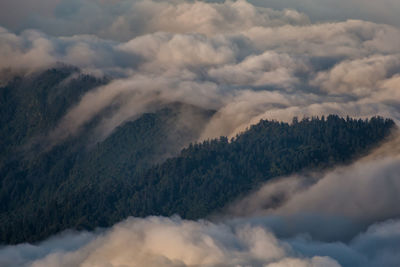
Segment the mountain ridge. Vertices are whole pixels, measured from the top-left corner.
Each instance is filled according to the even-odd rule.
[[[84,93],[106,82],[89,76],[79,76],[73,83],[60,84],[77,69],[65,70],[50,69],[36,79],[21,82],[0,88],[3,114],[0,135],[3,139],[0,169],[0,243],[9,244],[40,241],[51,235],[67,229],[91,230],[97,227],[107,227],[129,216],[167,215],[178,214],[187,219],[198,219],[220,210],[228,203],[238,197],[249,192],[265,181],[304,170],[320,169],[349,162],[371,149],[388,137],[392,129],[396,127],[392,120],[377,117],[366,120],[344,118],[334,115],[293,120],[292,124],[281,122],[263,120],[229,141],[227,136],[196,143],[203,129],[215,112],[186,104],[178,103],[167,105],[157,111],[146,113],[131,121],[126,122],[111,133],[105,140],[88,146],[93,137],[92,132],[98,121],[94,120],[77,136],[71,137],[45,151],[34,147],[26,150],[26,145],[39,135],[45,136],[54,127],[69,108],[75,104]],[[23,102],[11,101],[13,94]]]

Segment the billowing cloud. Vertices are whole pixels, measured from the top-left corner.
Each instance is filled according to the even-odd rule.
[[[308,175],[297,175],[269,182],[255,192],[231,205],[227,210],[227,214],[234,217],[270,216],[266,223],[278,233],[284,236],[300,232],[306,232],[317,238],[339,240],[350,237],[354,237],[361,230],[375,222],[383,221],[400,216],[400,210],[396,204],[400,200],[398,194],[400,187],[399,173],[400,159],[400,137],[397,132],[392,139],[367,156],[348,166],[340,167],[325,173],[312,173]]]
[[[396,26],[400,26],[400,21],[399,17],[395,15],[400,8],[400,3],[396,0],[383,0],[379,2],[375,2],[362,0],[337,0],[333,1],[327,0],[305,0],[301,1],[293,0],[250,0],[250,2],[256,5],[279,9],[292,8],[308,14],[313,21],[332,21],[345,20],[350,18],[366,20],[372,21],[378,23],[390,24]]]
[[[308,65],[303,58],[299,60],[286,54],[268,51],[259,55],[250,55],[241,62],[236,64],[228,65],[224,65],[221,67],[209,69],[209,76],[221,84],[245,86],[273,86],[286,88],[287,87],[295,86],[299,84],[298,77],[295,76],[297,72],[302,72],[307,73]]]
[[[233,217],[226,217],[213,222],[207,220],[193,221],[183,220],[178,217],[166,218],[158,217],[140,218],[130,218],[108,229],[100,229],[91,233],[67,232],[36,245],[24,244],[0,248],[0,265],[5,266],[37,267],[90,266],[260,266],[351,267],[376,267],[383,266],[394,267],[400,265],[400,222],[396,219],[400,214],[397,203],[399,186],[398,179],[399,168],[400,136],[394,135],[392,139],[355,163],[329,171],[324,174],[316,173],[306,177],[299,175],[269,183],[258,191],[234,205],[231,210],[236,212]]]
[[[319,181],[305,192],[291,197],[290,200],[277,210],[277,213],[284,214],[292,214],[300,211],[304,212],[333,215],[340,215],[359,220],[376,221],[394,217],[400,215],[400,210],[393,204],[399,201],[397,192],[400,190],[400,183],[398,176],[400,159],[396,156],[395,158],[383,159],[372,162],[362,162],[355,166],[347,170],[338,169],[332,173],[327,174]]]
[[[265,225],[251,225],[244,221],[239,224],[228,221],[217,224],[206,221],[188,221],[177,218],[169,218],[152,217],[144,219],[129,218],[108,230],[95,233],[71,233],[60,236],[36,245],[23,244],[15,246],[10,246],[0,249],[0,263],[4,266],[12,265],[37,267],[88,266],[254,266],[281,267],[291,266],[318,267],[359,267],[398,266],[400,259],[398,252],[400,244],[400,230],[398,221],[389,221],[371,226],[368,230],[347,243],[328,243],[320,242],[301,236],[296,236],[283,240],[278,239]]]
[[[15,0],[13,1],[1,1],[0,6],[0,24],[15,31],[20,31],[31,28],[35,28],[52,35],[94,34],[106,38],[122,39],[126,40],[145,33],[157,31],[193,31],[193,27],[197,27],[198,31],[210,32],[218,28],[228,31],[235,27],[239,28],[253,24],[264,26],[278,25],[282,24],[281,14],[285,14],[284,22],[295,23],[306,22],[310,20],[300,12],[308,14],[312,21],[335,21],[351,19],[358,19],[393,25],[400,26],[400,21],[397,15],[400,5],[397,0],[383,0],[379,2],[366,2],[362,0],[339,0],[334,2],[327,0],[306,0],[302,1],[290,0],[249,0],[255,7],[248,5],[243,1],[230,1],[228,10],[222,4],[223,0],[197,1],[193,4],[188,4],[183,1],[111,0],[107,1],[101,0]],[[261,11],[263,7],[271,9],[267,17]]]
[[[319,19],[336,8],[326,1],[321,5],[314,0],[300,1],[287,0],[249,1],[160,1],[96,0],[24,1],[25,10],[20,0],[0,2],[0,22],[10,29],[0,28],[0,84],[6,83],[6,76],[13,72],[23,76],[62,63],[78,66],[83,72],[110,76],[110,82],[87,93],[67,113],[49,135],[50,143],[54,144],[80,132],[86,124],[96,119],[100,121],[95,131],[100,140],[107,137],[116,127],[145,113],[154,111],[172,103],[181,102],[217,111],[204,128],[200,140],[222,135],[233,136],[262,119],[290,121],[294,117],[334,114],[356,117],[386,116],[400,123],[400,29],[375,22],[385,22],[399,26],[398,14],[399,4],[393,0],[367,3],[357,0],[334,2],[340,7],[328,23]],[[129,219],[109,229],[91,233],[68,233],[36,245],[23,244],[0,248],[0,265],[39,266],[354,266],[399,266],[400,235],[398,218],[400,155],[399,139],[395,139],[354,164],[334,169],[324,173],[300,174],[269,183],[256,192],[232,206],[229,214],[234,219],[223,219],[218,223],[205,221],[195,222],[172,218]],[[353,18],[349,14],[351,6],[360,6]],[[292,5],[310,16],[292,9],[284,9]],[[368,16],[372,10],[377,10],[376,16]],[[17,6],[16,13],[8,12]],[[266,8],[255,7],[255,2]],[[322,8],[317,13],[314,6]]]
[[[84,71],[97,75],[107,75],[113,79],[109,84],[87,93],[65,116],[50,136],[56,141],[78,133],[81,128],[105,110],[111,110],[98,126],[98,134],[103,138],[126,121],[134,119],[144,112],[152,111],[174,102],[183,102],[209,109],[213,109],[217,112],[204,130],[201,139],[217,137],[221,135],[233,136],[261,119],[291,120],[293,116],[313,116],[333,113],[355,117],[386,116],[400,121],[398,90],[400,67],[400,30],[391,26],[358,20],[312,24],[305,15],[292,10],[277,11],[269,8],[259,8],[244,0],[216,3],[177,1],[164,2],[154,1],[134,1],[122,10],[131,10],[125,14],[119,8],[125,1],[108,2],[93,0],[84,4],[78,1],[67,3],[61,2],[65,7],[62,16],[69,21],[75,21],[74,16],[87,9],[80,5],[96,6],[92,12],[112,12],[108,9],[115,5],[115,9],[109,25],[113,28],[111,32],[124,34],[126,41],[112,41],[99,38],[106,35],[107,27],[101,25],[102,35],[95,31],[89,32],[97,35],[75,35],[68,37],[53,37],[35,30],[24,31],[17,35],[3,28],[0,31],[0,68],[29,73],[61,62],[77,66]]]
[[[383,87],[383,83],[387,83],[386,79],[399,72],[400,68],[400,54],[394,54],[396,55],[381,56],[374,56],[357,60],[345,61],[338,64],[327,72],[322,72],[318,74],[312,82],[312,84],[331,94],[346,94],[360,96],[366,96],[370,95],[378,89],[378,87]],[[385,89],[379,88],[383,92]]]
[[[294,10],[285,10],[281,11],[255,6],[243,0],[233,1],[227,1],[223,3],[207,3],[200,1],[181,1],[123,0],[109,1],[95,0],[83,1],[79,0],[67,1],[63,0],[53,1],[50,5],[47,0],[40,0],[35,3],[28,1],[28,5],[21,3],[1,3],[2,13],[10,12],[12,8],[16,9],[20,16],[12,17],[4,13],[1,22],[15,30],[22,30],[35,28],[52,35],[66,35],[71,36],[79,34],[89,34],[108,39],[121,40],[128,40],[147,33],[163,32],[184,33],[190,33],[194,32],[209,35],[234,32],[256,26],[279,26],[287,24],[307,24],[309,20],[307,16]],[[28,8],[36,4],[36,8]]]
[[[399,227],[400,225],[398,220],[389,220],[385,222],[375,224],[368,228],[365,232],[360,234],[355,238],[346,244],[339,242],[330,243],[318,242],[314,242],[309,239],[302,237],[291,239],[290,243],[293,249],[300,252],[302,254],[308,256],[316,254],[334,258],[342,266],[360,266],[373,267],[384,266],[393,267],[398,265],[400,260],[399,254],[395,252],[400,248],[400,234]]]

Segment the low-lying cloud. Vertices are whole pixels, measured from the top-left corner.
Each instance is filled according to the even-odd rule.
[[[21,1],[0,2],[0,22],[9,29],[0,27],[0,84],[4,85],[9,74],[28,75],[62,63],[79,67],[81,71],[110,78],[110,82],[87,93],[65,115],[49,135],[51,145],[78,134],[86,125],[105,112],[95,130],[100,140],[106,138],[116,127],[145,113],[155,111],[173,103],[180,102],[216,111],[203,130],[200,139],[235,135],[261,119],[290,121],[295,117],[335,114],[362,118],[380,115],[400,121],[400,31],[398,27],[375,22],[388,22],[398,26],[398,4],[390,0],[385,0],[378,5],[390,4],[396,16],[367,16],[377,5],[357,1],[336,1],[346,12],[329,22],[317,19],[329,9],[325,0],[320,14],[315,13],[315,0],[305,1],[230,1],[215,3],[196,1],[130,1],[124,0],[54,1],[40,0],[23,2],[32,12],[19,8],[15,18],[6,14]],[[89,233],[67,233],[36,245],[23,244],[0,248],[0,265],[9,266],[349,266],[400,266],[399,193],[400,152],[399,139],[395,139],[352,165],[306,176],[302,174],[268,183],[257,192],[233,205],[226,217],[218,222],[201,221],[197,222],[171,218],[128,219],[110,229]],[[356,17],[364,20],[348,19],[347,6],[364,6],[356,12]],[[292,5],[309,14],[283,8]],[[264,9],[251,4],[256,2],[268,6]],[[39,9],[35,4],[46,8]]]
[[[183,220],[178,217],[166,218],[161,217],[137,218],[130,218],[108,229],[99,229],[94,232],[66,232],[35,245],[25,244],[0,248],[0,265],[5,266],[37,267],[90,266],[263,266],[348,267],[394,267],[400,265],[400,227],[398,201],[399,182],[398,177],[400,162],[400,138],[397,133],[389,141],[351,165],[334,169],[323,174],[315,173],[307,177],[299,175],[269,183],[253,194],[232,206],[229,215],[213,221],[204,220],[196,221]]]
[[[69,266],[265,266],[350,267],[376,267],[381,266],[394,267],[400,265],[400,227],[398,201],[399,182],[398,177],[400,162],[400,136],[394,135],[390,140],[363,158],[348,166],[337,168],[322,174],[315,173],[307,177],[299,175],[269,183],[257,192],[232,206],[230,215],[213,222],[207,220],[193,221],[183,220],[178,217],[166,218],[161,217],[137,218],[130,218],[108,229],[100,229],[91,233],[67,232],[36,245],[24,244],[0,248],[0,264],[6,266],[58,267]]]
[[[254,222],[261,220],[264,224],[268,224],[277,234],[285,236],[305,231],[315,238],[325,240],[336,241],[351,238],[370,225],[374,223],[400,217],[400,211],[398,207],[400,186],[399,174],[400,168],[400,137],[397,132],[393,138],[367,156],[348,166],[339,167],[324,173],[312,173],[308,175],[297,175],[280,179],[267,183],[255,192],[231,205],[227,210],[227,217],[244,218],[252,217]],[[266,221],[262,219],[265,215],[270,218]]]
[[[9,27],[15,31],[19,31],[34,28],[54,36],[72,36],[82,34],[95,35],[105,39],[125,41],[144,34],[159,32],[188,33],[195,32],[207,35],[222,34],[243,30],[255,26],[279,26],[287,24],[305,24],[310,22],[307,16],[294,10],[284,10],[280,11],[262,7],[257,7],[243,0],[233,1],[227,1],[223,3],[209,3],[197,1],[118,0],[114,1],[92,0],[87,1],[75,0],[71,1],[59,0],[50,1],[46,0],[37,0],[34,4],[32,0],[22,3],[18,0],[11,3],[1,2],[0,23]],[[14,18],[9,15],[11,9],[17,9]]]
[[[69,136],[78,134],[82,127],[110,106],[114,107],[99,126],[99,135],[103,138],[112,132],[118,125],[173,102],[182,102],[217,111],[202,134],[201,139],[213,138],[222,135],[233,136],[261,119],[291,120],[293,116],[313,116],[334,113],[345,116],[364,117],[379,115],[393,118],[397,123],[400,119],[399,106],[400,52],[400,30],[392,26],[357,20],[350,20],[338,22],[311,23],[306,15],[293,10],[277,10],[257,7],[243,0],[216,3],[177,1],[164,2],[146,1],[135,1],[132,13],[108,23],[112,25],[129,20],[135,33],[127,33],[115,27],[111,32],[124,33],[125,41],[114,41],[101,38],[102,34],[90,32],[94,35],[75,35],[68,37],[51,36],[33,29],[15,34],[4,28],[0,29],[0,68],[28,73],[49,67],[59,62],[75,65],[84,71],[97,75],[106,75],[112,78],[111,83],[87,93],[65,116],[50,136],[57,142]],[[90,0],[88,4],[110,5]],[[141,20],[146,13],[146,20]]]
[[[290,0],[249,0],[256,5],[279,9],[292,8],[308,14],[313,21],[332,21],[345,20],[350,18],[355,19],[359,19],[371,21],[378,23],[383,23],[393,25],[399,27],[400,25],[400,21],[399,17],[395,15],[400,8],[400,3],[396,0],[384,0],[379,2],[375,2],[362,0],[337,0],[333,1],[327,0],[308,0],[304,1]]]
[[[252,5],[247,5],[242,1],[230,1],[228,10],[223,4],[224,0],[192,1],[188,4],[184,1],[114,0],[16,0],[0,2],[0,24],[14,31],[22,31],[26,29],[35,28],[52,35],[63,35],[92,34],[109,39],[128,40],[143,33],[159,31],[187,31],[197,27],[206,32],[215,31],[217,27],[226,31],[251,24],[262,25],[282,25],[281,13],[286,15],[284,22],[289,23],[310,22],[309,18],[302,13],[307,14],[313,22],[322,21],[338,21],[350,19],[357,19],[383,23],[399,27],[400,21],[397,15],[400,5],[397,0],[384,0],[377,2],[366,2],[362,0],[338,0],[334,2],[327,0],[248,0]],[[259,15],[263,7],[271,9],[267,18]],[[292,11],[297,10],[301,12]]]
[[[400,259],[398,252],[400,244],[400,221],[389,221],[371,226],[367,231],[361,234],[348,243],[337,242],[333,243],[319,242],[303,236],[296,236],[283,240],[277,239],[273,233],[264,225],[252,225],[245,222],[239,223],[226,222],[217,224],[206,221],[190,221],[182,220],[178,217],[172,218],[151,217],[144,219],[130,218],[116,225],[109,230],[98,233],[68,233],[36,245],[30,245],[24,244],[5,247],[0,250],[0,263],[4,266],[60,267],[67,266],[208,266],[256,266],[281,267],[285,266],[324,267],[347,267],[398,266]]]

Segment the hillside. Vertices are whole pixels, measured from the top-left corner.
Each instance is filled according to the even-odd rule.
[[[177,105],[151,114],[145,114],[137,120],[120,127],[103,142],[82,152],[71,152],[68,142],[56,148],[26,166],[24,161],[16,162],[16,169],[1,170],[7,174],[2,181],[2,213],[0,217],[1,240],[5,243],[15,243],[41,240],[50,235],[66,229],[91,229],[109,226],[128,216],[169,215],[178,214],[186,218],[197,219],[217,211],[236,198],[256,188],[259,184],[275,177],[286,175],[303,170],[319,169],[348,162],[366,152],[388,136],[395,123],[391,120],[379,118],[364,120],[345,119],[332,115],[327,117],[307,119],[290,124],[273,121],[262,121],[231,140],[223,137],[217,140],[208,140],[198,144],[191,144],[177,156],[164,160],[167,156],[174,156],[170,146],[177,148],[199,132],[186,128],[176,128],[171,132],[171,125],[181,125],[176,123],[179,107],[194,112],[194,108]],[[213,112],[195,110],[207,117]]]
[[[68,109],[75,105],[85,92],[97,86],[107,83],[107,79],[100,79],[79,73],[77,68],[63,67],[24,77],[17,77],[0,89],[1,100],[0,148],[0,243],[13,243],[38,241],[66,229],[91,229],[109,226],[129,216],[168,215],[177,214],[190,219],[202,218],[221,209],[228,203],[270,179],[304,170],[318,169],[349,162],[366,152],[388,136],[395,123],[391,120],[379,118],[367,120],[344,119],[334,115],[300,120],[294,119],[292,124],[273,121],[262,121],[231,140],[225,137],[194,144],[214,112],[185,104],[177,103],[168,105],[158,111],[143,114],[136,119],[122,124],[104,140],[96,143],[94,131],[101,118],[95,119],[86,125],[81,133],[46,149],[41,144],[48,132],[55,128]]]
[[[53,69],[25,77],[17,77],[4,87],[0,88],[2,122],[0,128],[1,143],[0,164],[0,243],[31,241],[40,239],[69,227],[86,227],[86,220],[90,220],[91,226],[104,226],[117,219],[108,216],[107,212],[99,220],[87,219],[80,215],[85,209],[68,212],[68,208],[71,204],[70,194],[84,194],[85,200],[82,204],[89,205],[105,203],[108,207],[108,199],[117,198],[114,191],[109,191],[114,187],[123,192],[126,187],[126,177],[134,175],[137,169],[146,169],[156,163],[178,154],[182,148],[197,139],[204,124],[214,111],[200,110],[193,106],[174,103],[154,113],[146,113],[134,121],[128,122],[119,127],[103,142],[93,143],[96,137],[93,133],[98,121],[93,121],[85,126],[85,131],[60,143],[45,151],[42,144],[48,132],[55,128],[58,122],[68,109],[74,105],[85,92],[108,81],[79,73],[78,69],[67,67]],[[103,206],[98,206],[98,210],[88,213],[88,218],[97,217]],[[187,123],[187,117],[196,118],[196,125]],[[68,219],[76,213],[80,216]],[[87,192],[87,186],[91,187],[90,193]],[[120,217],[128,214],[124,212]]]
[[[374,118],[367,120],[344,119],[332,114],[327,117],[307,119],[290,124],[273,121],[262,121],[245,132],[237,136],[232,140],[222,137],[218,140],[209,140],[199,144],[191,145],[182,151],[179,157],[169,159],[162,164],[154,167],[135,178],[137,184],[132,191],[133,195],[131,202],[132,214],[143,216],[152,214],[163,215],[171,215],[176,213],[186,218],[195,219],[202,218],[213,212],[217,211],[240,196],[256,188],[262,183],[272,178],[291,174],[304,170],[310,170],[321,169],[347,163],[366,152],[386,137],[394,126],[394,121],[380,118]]]

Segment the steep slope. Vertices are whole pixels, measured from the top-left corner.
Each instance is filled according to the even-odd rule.
[[[347,162],[366,152],[388,136],[394,125],[393,121],[380,118],[364,120],[343,119],[332,115],[327,118],[306,119],[289,124],[272,121],[263,121],[229,141],[224,136],[217,140],[209,140],[199,144],[189,144],[197,140],[214,112],[186,104],[174,103],[154,112],[144,114],[135,120],[123,124],[104,140],[96,143],[94,133],[102,117],[93,119],[80,133],[44,150],[41,144],[51,130],[55,128],[62,117],[80,98],[84,93],[99,85],[105,84],[107,80],[80,74],[78,69],[64,66],[22,78],[16,78],[0,89],[1,112],[0,138],[0,243],[13,243],[38,241],[65,229],[90,229],[109,226],[128,216],[167,215],[178,214],[186,218],[201,218],[220,209],[227,203],[257,187],[261,183],[273,178],[304,170],[326,167]]]
[[[93,88],[106,83],[106,79],[98,79],[89,75],[81,74],[78,68],[66,66],[62,66],[22,77],[18,76],[14,77],[6,86],[0,88],[0,149],[2,152],[0,155],[0,164],[5,164],[9,158],[10,154],[15,154],[20,151],[22,146],[27,146],[31,142],[33,137],[37,137],[44,134],[56,125],[57,121],[65,114],[66,110],[76,103],[83,94]]]
[[[203,126],[213,112],[178,103],[170,105],[154,113],[145,114],[134,121],[128,122],[117,129],[102,143],[93,143],[93,133],[99,120],[93,120],[79,136],[72,137],[48,149],[43,149],[42,141],[46,141],[46,136],[57,124],[60,119],[70,107],[74,105],[85,92],[106,82],[90,76],[79,74],[79,69],[64,67],[49,70],[25,77],[16,78],[0,90],[2,96],[1,105],[2,122],[0,132],[2,138],[0,158],[0,243],[9,242],[19,242],[39,239],[63,229],[73,227],[86,227],[88,221],[93,225],[99,226],[106,225],[115,220],[104,212],[104,217],[94,221],[92,216],[99,217],[97,212],[113,205],[111,199],[115,198],[113,187],[125,189],[126,176],[133,176],[137,169],[146,169],[155,163],[163,161],[165,158],[179,154],[181,148],[197,139]],[[83,215],[88,206],[105,202],[101,208],[85,219]],[[86,207],[71,206],[71,193],[75,199],[86,199],[81,203]],[[196,124],[189,123],[195,118]]]
[[[222,137],[218,140],[211,140],[190,146],[182,151],[178,157],[171,158],[160,164],[150,167],[149,162],[158,162],[153,158],[160,151],[158,145],[169,139],[158,128],[171,120],[164,116],[172,111],[167,109],[154,114],[147,114],[138,120],[118,129],[112,136],[92,150],[78,156],[80,158],[70,170],[66,179],[61,183],[48,183],[30,195],[30,199],[16,209],[2,215],[1,220],[2,240],[9,243],[40,240],[59,231],[70,228],[79,229],[92,229],[99,226],[108,226],[128,216],[166,215],[179,214],[186,218],[200,218],[218,210],[237,197],[248,192],[269,179],[307,169],[323,168],[340,163],[345,163],[364,153],[386,137],[394,127],[393,121],[375,117],[366,121],[340,118],[336,116],[330,116],[326,119],[306,119],[291,125],[272,121],[262,121],[229,142],[227,138]]]
[[[51,151],[39,155],[34,158],[13,161],[14,168],[2,170],[6,175],[3,181],[1,193],[2,213],[0,217],[0,232],[4,241],[12,242],[30,241],[40,239],[64,229],[71,228],[91,228],[95,226],[107,226],[130,214],[128,207],[118,206],[116,202],[126,198],[128,193],[130,177],[135,177],[136,171],[149,168],[152,164],[163,161],[166,157],[177,155],[182,147],[197,139],[200,133],[199,128],[213,112],[200,110],[194,107],[176,104],[154,113],[145,114],[135,121],[127,123],[120,127],[104,141],[92,147],[86,147],[81,144],[87,137],[81,137],[54,147]],[[182,112],[201,118],[197,120],[197,127],[192,127],[182,122]]]
[[[13,209],[15,204],[30,200],[29,196],[34,194],[32,184],[40,184],[47,181],[48,177],[43,175],[43,169],[47,169],[47,173],[51,169],[66,168],[55,164],[57,154],[61,156],[58,148],[48,154],[43,154],[32,146],[38,138],[45,136],[47,132],[54,128],[58,120],[65,114],[66,110],[76,103],[84,93],[99,85],[104,84],[107,80],[100,80],[88,75],[80,74],[79,70],[73,67],[64,66],[21,77],[15,77],[5,86],[0,88],[0,180],[1,184],[0,193],[0,213]],[[71,164],[71,156],[64,153],[62,166]]]
[[[200,144],[191,145],[182,151],[181,155],[145,172],[136,179],[142,181],[133,192],[132,214],[143,216],[152,214],[165,215],[179,214],[184,217],[192,219],[201,218],[223,207],[239,196],[248,192],[271,178],[286,175],[305,170],[319,169],[347,163],[366,152],[390,134],[395,125],[392,120],[377,118],[366,120],[343,119],[331,114],[327,119],[323,118],[304,119],[300,122],[296,122],[291,125],[274,121],[262,121],[229,142],[227,138],[222,137],[218,140],[206,141]]]

